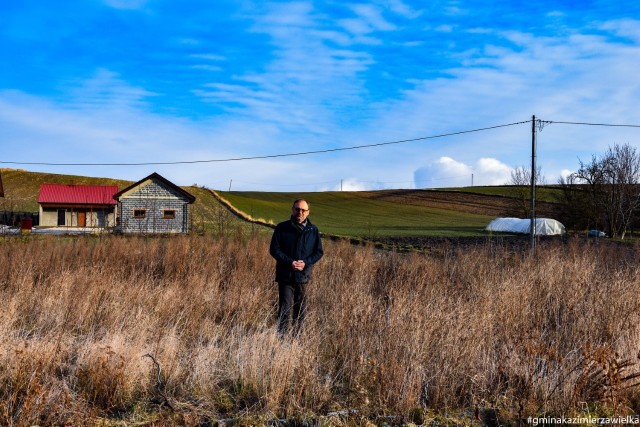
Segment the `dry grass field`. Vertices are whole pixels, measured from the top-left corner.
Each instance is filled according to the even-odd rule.
[[[239,424],[259,424],[275,418],[319,420],[326,425],[358,425],[390,415],[395,422],[425,423],[438,417],[441,423],[480,424],[474,417],[517,425],[520,419],[541,414],[631,414],[640,412],[640,391],[637,382],[640,342],[640,274],[637,250],[579,240],[541,244],[535,259],[524,252],[491,243],[463,248],[447,248],[436,255],[396,253],[326,241],[326,254],[317,267],[311,287],[307,328],[299,339],[279,339],[274,328],[277,292],[272,279],[273,261],[268,255],[267,236],[227,238],[196,236],[157,238],[111,236],[68,238],[3,238],[0,242],[0,396],[0,425],[209,425],[220,419],[237,418]],[[339,410],[351,410],[349,419],[326,415]]]

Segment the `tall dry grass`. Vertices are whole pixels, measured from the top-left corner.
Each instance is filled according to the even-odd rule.
[[[593,245],[583,241],[540,246],[537,257],[492,244],[449,250],[436,256],[393,253],[329,242],[309,289],[310,309],[306,328],[301,338],[281,340],[274,331],[277,291],[273,281],[273,261],[268,255],[268,238],[237,239],[204,237],[151,238],[149,237],[10,239],[0,241],[0,425],[83,424],[103,418],[191,425],[206,420],[250,414],[265,418],[321,414],[340,409],[355,409],[362,415],[395,414],[420,420],[424,410],[463,414],[477,406],[496,408],[509,419],[544,413],[569,413],[585,407],[608,413],[639,412],[635,374],[638,370],[640,317],[638,253],[633,249]]]

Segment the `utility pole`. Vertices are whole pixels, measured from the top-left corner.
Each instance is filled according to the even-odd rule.
[[[535,236],[535,216],[536,194],[536,142],[536,118],[534,114],[532,117],[532,144],[531,167],[531,208],[530,237],[530,242],[532,254],[536,253],[535,252],[536,241]]]
[[[231,178],[229,186],[229,190],[228,190],[230,193],[232,184],[232,180]]]

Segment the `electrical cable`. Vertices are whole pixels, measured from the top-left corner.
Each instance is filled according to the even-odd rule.
[[[465,134],[491,130],[511,126],[530,123],[530,121],[523,121],[469,130],[416,138],[395,141],[329,149],[290,153],[256,156],[221,159],[200,160],[186,161],[160,162],[120,163],[64,163],[30,162],[0,161],[0,164],[34,165],[49,166],[135,166],[158,165],[197,164],[198,163],[213,163],[238,161],[264,159],[273,158],[288,157],[327,153],[375,147],[440,138]]]
[[[583,122],[556,121],[544,120],[540,120],[541,123],[548,124],[559,124],[580,125],[593,126],[616,127],[623,127],[636,128],[640,128],[640,125],[620,124],[593,123]]]

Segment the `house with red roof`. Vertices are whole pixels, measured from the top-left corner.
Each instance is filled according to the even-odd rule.
[[[118,186],[59,184],[50,184],[46,183],[41,185],[38,198],[40,226],[63,227],[76,227],[107,228],[115,226],[116,218],[115,210],[117,203],[113,197],[118,191]]]

